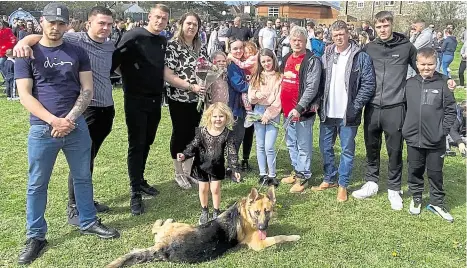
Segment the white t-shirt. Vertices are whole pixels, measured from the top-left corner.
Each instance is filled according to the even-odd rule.
[[[261,29],[259,33],[259,37],[262,37],[262,42],[263,48],[267,48],[272,50],[273,52],[274,50],[276,41],[277,35],[276,37],[276,32],[274,29],[265,27],[266,28]]]
[[[332,71],[331,81],[327,104],[327,117],[332,118],[338,118],[343,119],[345,115],[347,107],[348,97],[345,81],[345,76],[347,63],[349,59],[351,45],[349,45],[347,49],[342,52],[343,53],[338,54],[337,49],[334,52],[334,56],[339,55],[337,59],[337,64],[333,64]]]
[[[283,57],[289,53],[291,51],[290,44],[290,42],[289,37],[286,37],[282,42],[282,44],[286,44],[283,46],[282,47],[282,57]],[[284,46],[287,45],[289,45],[289,46]]]

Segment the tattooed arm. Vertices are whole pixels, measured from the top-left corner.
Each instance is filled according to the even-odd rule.
[[[66,118],[74,122],[86,109],[90,103],[93,96],[93,85],[92,72],[90,71],[79,72],[80,83],[81,85],[81,90],[80,94],[77,99],[74,106],[71,111],[67,114]]]

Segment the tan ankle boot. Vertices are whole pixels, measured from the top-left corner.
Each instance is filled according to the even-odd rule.
[[[182,162],[182,167],[185,178],[192,184],[198,184],[198,180],[197,180],[191,176],[192,167],[194,159],[194,157],[191,158],[186,160]]]
[[[175,159],[173,161],[174,165],[175,175],[175,180],[179,186],[183,189],[188,189],[192,188],[191,184],[190,183],[186,178],[183,171],[182,162],[180,162]]]
[[[337,187],[338,185],[333,183],[331,184],[326,182],[322,182],[319,186],[314,186],[310,189],[315,192],[319,191],[323,191],[331,188]]]
[[[343,187],[339,186],[338,188],[337,199],[338,202],[343,202],[347,201],[348,197],[347,193],[347,189]]]

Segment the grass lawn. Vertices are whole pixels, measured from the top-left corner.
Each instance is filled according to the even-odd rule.
[[[466,181],[465,160],[459,156],[446,159],[444,173],[447,204],[456,222],[451,224],[424,210],[420,216],[410,216],[407,210],[411,199],[407,193],[407,173],[405,164],[403,177],[404,209],[397,212],[390,209],[386,188],[387,168],[387,154],[384,148],[382,153],[380,193],[370,200],[356,200],[350,197],[348,202],[341,204],[336,203],[336,190],[320,193],[290,194],[288,186],[281,185],[277,192],[278,206],[268,235],[285,234],[297,234],[302,236],[300,242],[272,247],[257,253],[241,247],[233,250],[220,259],[199,265],[201,267],[465,267],[466,253]],[[113,131],[104,143],[96,161],[94,180],[95,198],[111,207],[111,211],[101,215],[103,222],[120,230],[122,238],[112,241],[100,240],[94,237],[81,236],[76,228],[66,224],[67,182],[68,166],[62,153],[58,157],[49,187],[49,196],[46,217],[49,228],[47,237],[49,244],[43,256],[34,262],[30,267],[102,267],[117,257],[135,248],[149,247],[154,242],[150,231],[153,222],[158,219],[173,218],[178,221],[196,224],[199,216],[199,203],[196,189],[185,191],[178,188],[173,180],[173,173],[169,150],[171,124],[167,108],[163,108],[163,114],[156,139],[149,156],[145,177],[162,192],[158,197],[145,200],[146,213],[137,217],[129,216],[129,184],[126,165],[127,137],[124,119],[122,91],[116,89],[114,93],[116,109]],[[5,96],[1,94],[0,103],[2,114],[0,118],[0,216],[0,267],[15,267],[18,253],[25,239],[25,197],[27,178],[27,152],[28,114],[18,102],[7,101]],[[246,175],[246,182],[236,186],[226,180],[222,188],[222,208],[246,195],[252,187],[257,186],[257,174],[253,172]],[[356,156],[350,191],[362,186],[365,167],[365,152],[362,128],[358,131]],[[319,184],[322,177],[322,162],[318,147],[318,122],[315,122],[314,149],[312,169],[313,173],[313,184]],[[278,166],[279,177],[290,173],[288,155],[281,133],[276,145],[279,149]],[[159,263],[138,265],[138,267],[191,267],[191,265]],[[455,92],[458,101],[467,97],[464,90]],[[256,170],[256,160],[254,149],[250,160]],[[455,75],[460,62],[456,61],[451,66]],[[424,205],[428,200],[428,195],[424,194]],[[340,152],[337,145],[336,154]]]

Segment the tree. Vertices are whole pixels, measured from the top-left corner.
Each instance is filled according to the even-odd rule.
[[[446,1],[440,2],[425,2],[421,4],[416,13],[414,19],[422,19],[428,24],[434,24],[436,29],[442,30],[449,24],[453,25],[455,29],[460,29],[465,23],[465,17],[467,6],[465,2],[461,1]]]

